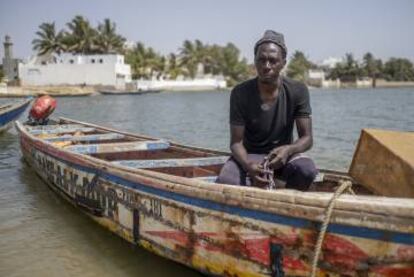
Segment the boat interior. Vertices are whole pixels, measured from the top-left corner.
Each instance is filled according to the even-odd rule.
[[[56,121],[50,121],[48,125],[34,126],[25,125],[28,132],[38,138],[59,148],[76,153],[91,156],[98,159],[107,161],[115,165],[130,168],[136,168],[149,170],[172,175],[200,180],[213,184],[216,180],[222,167],[229,157],[228,154],[215,151],[189,147],[175,144],[167,141],[124,133],[100,127],[69,122],[62,120]],[[311,187],[309,191],[334,192],[342,180],[353,181],[347,174],[328,170],[321,170]],[[369,190],[354,182],[353,188],[356,193],[368,195],[372,194]]]

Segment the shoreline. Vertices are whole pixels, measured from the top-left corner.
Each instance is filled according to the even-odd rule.
[[[101,87],[93,86],[26,86],[19,87],[15,86],[4,87],[0,87],[0,98],[9,98],[30,97],[30,96],[34,97],[45,94],[55,97],[69,97],[90,96],[100,94],[100,91],[105,90]],[[414,82],[398,83],[393,82],[389,84],[377,86],[375,88],[369,87],[358,87],[354,86],[336,87],[321,87],[307,86],[311,90],[342,90],[363,89],[361,90],[370,89],[389,89],[414,88]],[[190,93],[192,92],[209,91],[214,92],[218,91],[223,92],[229,92],[233,89],[231,87],[227,88],[222,88],[217,90],[193,89],[192,90],[186,89],[185,90],[179,89],[161,90],[161,93],[165,93],[181,91]],[[121,93],[124,91],[118,91]]]
[[[35,97],[46,94],[51,96],[58,97],[88,96],[98,93],[98,89],[96,87],[88,86],[83,87],[79,86],[20,86],[22,87],[14,86],[8,86],[5,91],[0,91],[0,98],[28,97],[32,96]]]

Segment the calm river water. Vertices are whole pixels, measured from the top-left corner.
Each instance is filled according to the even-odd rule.
[[[102,228],[50,191],[47,187],[21,159],[17,134],[14,129],[0,136],[0,276],[183,276],[200,276],[197,272],[149,253],[139,248],[135,248]],[[208,92],[186,93],[175,92],[169,93],[134,96],[100,96],[64,98],[58,98],[58,108],[54,115],[72,118],[198,146],[227,150],[229,141],[228,126],[228,114],[229,92]],[[414,131],[414,89],[365,89],[363,90],[311,90],[314,130],[314,146],[310,153],[319,167],[347,171],[361,128],[382,128],[396,130]],[[0,99],[0,104],[10,101],[10,99]]]

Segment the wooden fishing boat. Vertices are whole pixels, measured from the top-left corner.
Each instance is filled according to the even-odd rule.
[[[305,192],[285,189],[267,190],[250,187],[233,186],[214,183],[221,167],[228,157],[228,153],[182,145],[167,141],[128,133],[69,119],[61,118],[45,126],[28,126],[17,121],[16,126],[20,134],[21,147],[24,158],[50,187],[97,222],[128,241],[169,259],[179,262],[209,275],[236,276],[307,276],[312,273],[318,276],[414,276],[414,199],[382,197],[372,195],[357,184],[352,183],[357,195],[333,193],[337,188],[354,182],[347,174],[323,170],[313,185],[313,191]],[[333,203],[331,217],[327,216],[328,203]],[[319,233],[326,227],[326,234],[324,238]]]
[[[29,104],[31,100],[27,98],[27,100],[1,106],[0,107],[0,133],[10,128],[14,122],[14,121],[18,119],[21,114],[25,111]]]

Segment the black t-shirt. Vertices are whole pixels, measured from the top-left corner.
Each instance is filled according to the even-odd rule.
[[[293,139],[293,128],[295,119],[299,117],[310,117],[311,113],[309,94],[307,87],[302,83],[283,77],[282,84],[276,101],[271,105],[263,104],[260,95],[257,78],[246,81],[238,85],[232,90],[230,100],[230,124],[235,125],[244,126],[245,128],[243,143],[248,153],[266,154],[276,147],[292,143]]]

